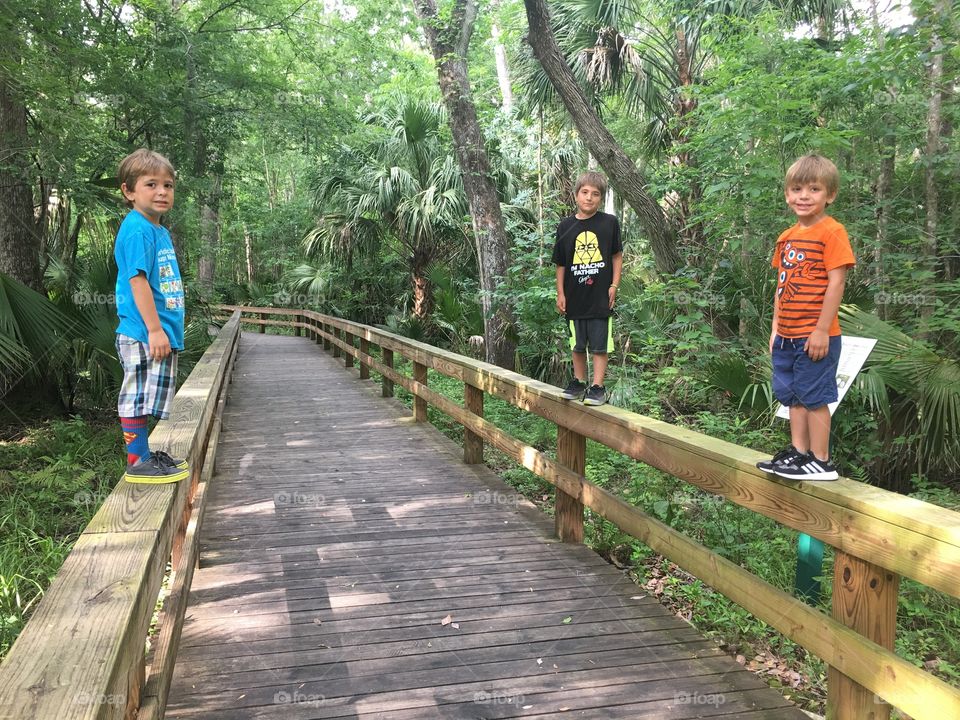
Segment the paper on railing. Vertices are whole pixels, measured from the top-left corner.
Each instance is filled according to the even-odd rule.
[[[842,340],[841,353],[838,364],[836,379],[838,390],[838,400],[828,405],[831,417],[859,372],[876,343],[877,339],[843,335]],[[784,419],[789,419],[789,408],[778,403],[777,417]]]

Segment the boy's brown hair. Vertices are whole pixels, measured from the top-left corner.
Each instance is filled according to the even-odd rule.
[[[575,197],[581,188],[586,185],[596,187],[600,192],[602,198],[606,196],[608,185],[606,177],[601,173],[594,171],[589,171],[581,174],[576,181],[574,192]]]
[[[175,178],[175,170],[172,164],[166,157],[149,149],[141,148],[128,155],[120,162],[117,172],[118,185],[122,188],[125,184],[129,192],[133,190],[139,178],[148,174],[165,172],[169,174],[171,178]],[[124,196],[124,201],[128,207],[133,207],[133,203]]]
[[[815,154],[808,154],[796,160],[787,171],[784,182],[784,188],[786,189],[795,184],[804,185],[817,182],[824,184],[829,195],[835,195],[839,188],[839,171],[833,162],[822,156]]]

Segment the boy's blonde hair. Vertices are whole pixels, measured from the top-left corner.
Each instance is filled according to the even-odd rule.
[[[145,175],[165,172],[169,174],[171,178],[175,178],[175,171],[171,162],[164,156],[149,149],[141,148],[128,155],[120,162],[117,172],[118,183],[122,189],[125,184],[129,192],[133,190],[138,179]],[[133,203],[124,196],[124,201],[128,207],[133,207]]]
[[[608,184],[606,177],[601,173],[593,171],[589,171],[581,174],[576,181],[574,192],[575,197],[581,188],[586,185],[595,187],[600,191],[601,197],[605,197],[607,192]]]
[[[811,183],[818,182],[824,185],[829,195],[835,195],[839,188],[839,171],[833,162],[822,156],[815,154],[808,154],[797,159],[788,169],[784,181],[784,188],[786,189],[795,184],[805,185]]]

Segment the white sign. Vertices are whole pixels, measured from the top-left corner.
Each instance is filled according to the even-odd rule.
[[[836,379],[838,391],[838,400],[828,405],[831,417],[853,382],[877,342],[877,339],[843,335],[842,340],[841,352],[837,368]],[[775,416],[784,419],[789,419],[789,408],[780,404]]]

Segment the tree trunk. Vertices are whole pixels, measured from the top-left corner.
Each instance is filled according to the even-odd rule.
[[[494,301],[494,292],[509,267],[510,245],[503,221],[497,189],[492,180],[484,140],[473,104],[467,69],[466,56],[476,14],[474,0],[456,0],[447,25],[438,16],[434,0],[415,0],[415,5],[436,62],[440,88],[447,109],[455,150],[471,212],[480,277],[485,328],[486,361],[513,370],[515,360],[516,330],[511,307]]]
[[[645,189],[645,180],[633,161],[629,158],[600,120],[589,103],[556,44],[544,0],[524,0],[529,28],[527,39],[534,53],[567,109],[590,152],[598,161],[623,199],[633,208],[649,240],[658,270],[664,274],[672,274],[683,265],[676,246],[676,234],[659,204]]]
[[[220,242],[219,209],[222,181],[222,176],[220,172],[212,172],[210,179],[210,185],[201,195],[200,221],[201,251],[198,267],[198,283],[205,296],[210,297],[213,291],[216,269],[216,258]]]
[[[502,109],[505,114],[510,115],[513,109],[513,100],[509,69],[507,62],[505,49],[500,40],[500,35],[498,26],[494,23],[491,28],[491,33],[494,44],[494,53],[498,79],[502,100]]]
[[[252,239],[249,233],[246,223],[243,223],[243,232],[245,249],[246,269],[247,277],[246,279],[248,283],[252,283],[254,274],[253,272],[252,253]]]
[[[4,189],[0,203],[0,271],[37,291],[42,291],[40,268],[40,239],[36,228],[30,179],[30,141],[28,136],[26,107],[8,78],[0,71],[0,188]]]

